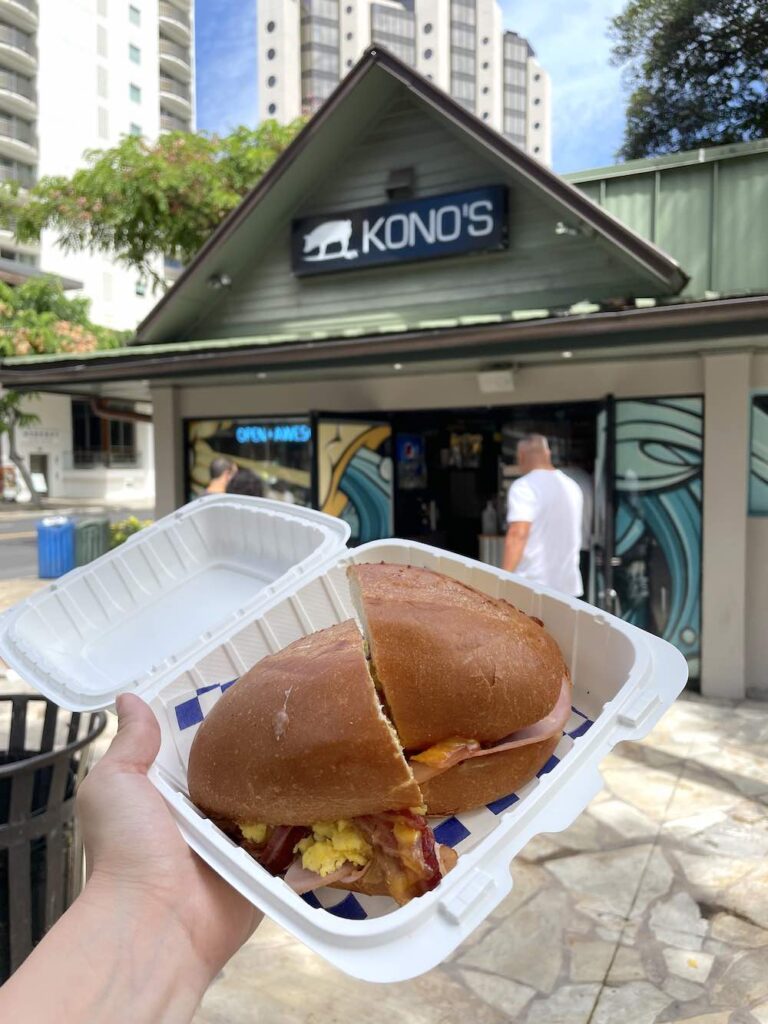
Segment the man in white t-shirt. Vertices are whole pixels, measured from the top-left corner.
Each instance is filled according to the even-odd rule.
[[[508,496],[507,513],[508,526],[505,544],[503,568],[529,580],[573,596],[582,596],[583,588],[579,565],[582,526],[583,496],[579,485],[552,465],[548,442],[542,435],[529,435],[517,444],[517,461],[524,474],[511,485]]]

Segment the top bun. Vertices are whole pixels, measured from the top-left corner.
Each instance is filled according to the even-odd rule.
[[[377,684],[381,689],[404,749],[413,752],[452,737],[471,738],[483,743],[494,742],[545,717],[556,704],[567,669],[556,642],[539,623],[503,600],[495,599],[442,574],[410,566],[371,563],[351,565],[347,572],[368,639]]]
[[[396,737],[383,714],[368,669],[362,637],[352,620],[300,639],[258,663],[221,697],[199,728],[192,745],[188,768],[189,793],[193,802],[209,816],[241,824],[304,825],[319,821],[343,819],[419,805],[421,796]]]

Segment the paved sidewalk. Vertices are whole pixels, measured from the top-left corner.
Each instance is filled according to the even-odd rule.
[[[503,1021],[524,1024],[768,1024],[768,702],[717,703],[689,696],[678,701],[644,742],[623,744],[603,763],[604,789],[568,831],[535,838],[513,864],[514,890],[501,907],[464,944],[446,964],[411,982],[380,987],[353,981],[326,963],[267,920],[210,988],[194,1024],[347,1024],[351,1021],[385,1024],[401,1019],[411,1024],[496,1024]],[[37,581],[0,582],[0,610],[41,584]],[[0,664],[0,690],[24,686],[12,676],[4,679]],[[112,718],[98,753],[115,728]]]
[[[768,704],[725,705],[691,697],[679,701],[644,742],[623,744],[603,763],[605,789],[565,833],[537,837],[513,864],[514,890],[497,912],[442,967],[409,982],[378,987],[348,979],[270,922],[265,922],[209,990],[195,1024],[335,1024],[341,1022],[432,1024],[516,1022],[520,1024],[648,1024],[686,1021],[690,1024],[768,1024]]]

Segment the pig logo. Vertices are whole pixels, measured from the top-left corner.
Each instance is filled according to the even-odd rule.
[[[349,248],[353,228],[351,220],[330,220],[319,225],[303,237],[303,253],[306,261],[322,261],[334,259],[356,259],[359,251]],[[314,250],[318,250],[315,255],[307,255]],[[339,247],[337,251],[332,247]],[[329,254],[329,248],[333,249]]]

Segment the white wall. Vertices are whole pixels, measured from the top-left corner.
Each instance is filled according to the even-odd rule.
[[[526,151],[547,166],[552,166],[552,151],[551,136],[552,132],[551,97],[551,82],[549,74],[543,69],[535,57],[529,57],[527,63],[527,103],[526,126]]]
[[[139,125],[146,136],[153,139],[159,133],[158,0],[141,0],[141,27],[129,24],[127,3],[100,4],[97,0],[48,0],[41,4],[38,38],[39,53],[38,96],[39,175],[70,175],[84,163],[84,150],[111,146],[130,131],[132,122]],[[95,322],[121,329],[133,328],[157,301],[149,289],[144,297],[136,296],[137,273],[123,269],[101,255],[67,254],[57,245],[55,232],[45,231],[41,240],[40,268],[82,281],[82,293],[91,299],[91,316]],[[139,46],[142,61],[137,65],[129,60],[129,42]],[[132,102],[129,92],[131,82],[141,87],[141,103]]]
[[[287,123],[301,115],[300,21],[300,0],[260,0],[256,6],[257,20],[257,58],[259,121],[273,117],[282,123]],[[275,49],[275,59],[269,60],[266,53],[271,49]],[[276,79],[275,85],[271,87],[266,83],[272,74]],[[268,33],[267,25],[274,22],[274,29]],[[271,103],[277,108],[273,114],[269,109]]]

